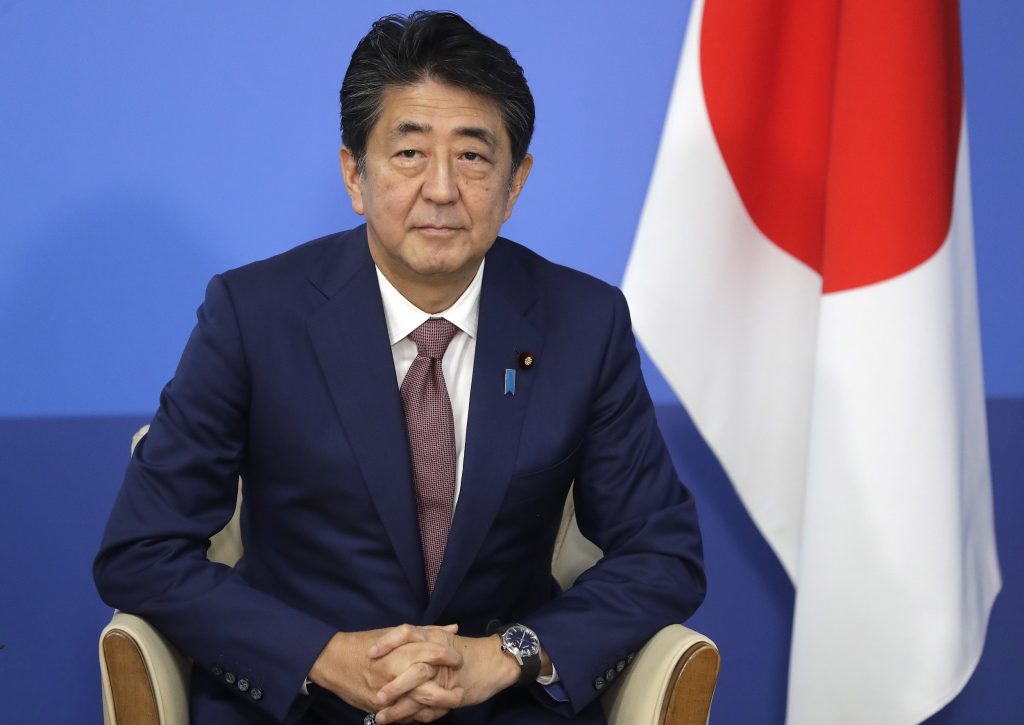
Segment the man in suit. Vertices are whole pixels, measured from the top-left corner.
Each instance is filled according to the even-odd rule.
[[[534,106],[521,69],[507,50],[449,12],[382,18],[356,47],[342,89],[342,173],[353,207],[367,223],[213,278],[185,351],[146,436],[131,460],[94,568],[104,601],[147,618],[194,660],[190,697],[193,723],[450,721],[456,723],[604,722],[597,698],[656,629],[689,616],[704,596],[701,548],[693,501],[672,468],[644,385],[624,299],[614,287],[549,262],[498,235],[529,175]],[[578,523],[606,556],[563,593],[550,575],[550,559],[565,497],[573,480]],[[243,558],[234,569],[206,561],[207,539],[231,518],[238,474],[244,479]]]

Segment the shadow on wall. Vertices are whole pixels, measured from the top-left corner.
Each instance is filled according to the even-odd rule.
[[[156,407],[159,390],[171,375],[195,319],[194,313],[210,277],[227,266],[217,232],[160,200],[174,197],[157,188],[140,186],[83,206],[62,205],[51,218],[43,218],[17,245],[25,251],[4,274],[10,280],[0,286],[0,339],[6,341],[0,378],[10,383],[0,388],[0,417],[72,414],[108,414]]]

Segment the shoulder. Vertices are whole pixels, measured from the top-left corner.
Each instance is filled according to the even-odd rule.
[[[488,264],[503,265],[514,265],[522,269],[532,285],[546,302],[576,305],[615,305],[624,299],[620,290],[615,286],[586,273],[551,261],[521,244],[499,237],[488,257]]]
[[[311,294],[315,300],[328,295],[364,264],[372,264],[366,244],[365,227],[361,227],[331,234],[307,242],[274,256],[225,271],[217,276],[233,297],[258,306],[271,305],[295,298],[305,298]]]
[[[356,229],[333,233],[301,244],[276,255],[225,271],[220,275],[231,284],[262,284],[285,281],[293,278],[307,280],[332,260],[359,245],[361,227]]]

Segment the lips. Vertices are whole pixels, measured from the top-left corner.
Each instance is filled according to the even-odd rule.
[[[415,228],[422,233],[430,235],[448,235],[460,230],[460,227],[441,225],[422,225]]]

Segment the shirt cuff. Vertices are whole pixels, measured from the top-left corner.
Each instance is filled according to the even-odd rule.
[[[559,676],[553,662],[552,663],[552,670],[551,674],[546,676],[542,675],[538,675],[536,679],[537,684],[546,687],[560,681]]]
[[[558,702],[568,702],[569,698],[567,692],[561,683],[556,669],[552,662],[552,671],[550,675],[544,676],[538,676],[536,679],[537,684],[541,685],[547,694],[554,700]]]

